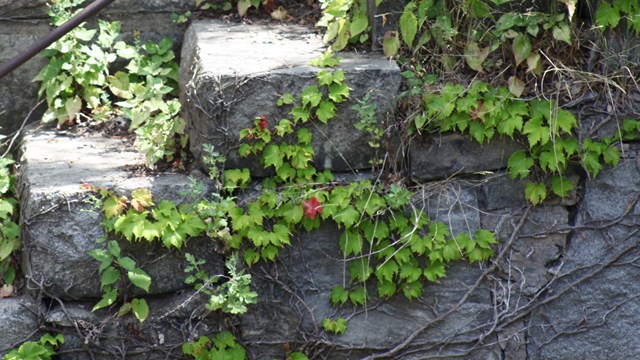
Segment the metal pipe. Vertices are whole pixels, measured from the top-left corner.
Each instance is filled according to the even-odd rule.
[[[0,80],[8,74],[26,62],[53,43],[82,23],[96,14],[104,8],[114,2],[116,0],[97,0],[95,1],[62,25],[54,29],[46,36],[40,39],[29,48],[6,62],[0,66]]]

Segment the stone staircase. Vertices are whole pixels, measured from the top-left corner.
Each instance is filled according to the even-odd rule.
[[[185,262],[181,253],[169,251],[155,244],[121,243],[124,248],[154,279],[149,293],[144,295],[151,306],[149,319],[141,324],[131,317],[116,318],[108,311],[89,311],[101,295],[98,263],[87,254],[102,235],[100,216],[90,201],[90,194],[81,184],[104,186],[125,194],[136,188],[150,188],[155,199],[169,199],[178,203],[188,200],[181,194],[191,186],[188,174],[176,173],[141,175],[136,170],[144,166],[143,158],[122,139],[88,135],[72,135],[37,126],[30,128],[23,137],[17,184],[20,199],[23,249],[21,269],[27,281],[25,295],[0,300],[0,353],[42,329],[61,331],[66,335],[59,359],[155,359],[180,358],[182,342],[233,325],[238,331],[238,338],[252,359],[284,359],[288,350],[305,350],[310,358],[355,359],[390,350],[409,339],[401,354],[388,354],[388,358],[421,359],[426,357],[492,359],[548,358],[545,340],[555,336],[540,330],[547,325],[545,302],[528,319],[538,327],[532,328],[520,318],[509,322],[496,315],[524,303],[548,286],[556,271],[548,265],[560,260],[568,248],[568,228],[574,212],[587,213],[592,204],[578,204],[578,198],[547,204],[532,210],[520,233],[525,235],[511,238],[526,205],[521,195],[524,184],[510,181],[501,170],[516,144],[504,141],[477,147],[456,134],[420,140],[403,149],[413,179],[442,179],[455,174],[471,174],[467,179],[428,182],[418,203],[434,219],[449,222],[453,233],[494,228],[502,244],[510,243],[510,251],[490,277],[481,277],[486,268],[457,262],[440,283],[428,284],[421,298],[411,302],[401,296],[373,305],[367,312],[331,308],[328,293],[343,280],[343,265],[338,246],[339,230],[330,224],[297,237],[276,263],[261,264],[250,269],[261,299],[247,314],[232,318],[206,312],[203,299],[183,283]],[[286,92],[295,93],[314,82],[318,69],[308,64],[323,53],[320,37],[304,28],[276,25],[238,25],[209,20],[193,22],[185,35],[180,73],[181,97],[193,154],[201,167],[202,144],[214,144],[217,150],[228,154],[227,167],[259,168],[252,160],[241,159],[235,151],[241,129],[251,127],[256,116],[275,120],[287,116],[275,105],[278,96]],[[367,144],[367,136],[352,127],[358,116],[347,103],[339,105],[337,119],[313,128],[316,166],[351,176],[366,171],[373,155]],[[370,93],[380,122],[391,116],[394,98],[400,91],[401,74],[397,65],[379,54],[341,54],[353,100]],[[209,273],[223,273],[224,258],[207,239],[191,239],[186,250],[206,259]],[[336,337],[318,330],[323,318],[337,314],[350,319],[347,333]],[[634,160],[624,161],[619,179],[640,179]],[[594,181],[586,191],[586,197],[598,203],[608,187]],[[552,346],[565,359],[573,356],[561,348],[577,350],[561,339]],[[615,191],[613,209],[602,216],[620,215],[615,205],[625,196]],[[565,316],[561,306],[552,311]],[[489,338],[483,335],[495,324]],[[604,173],[605,185],[613,180]],[[620,191],[632,191],[627,183]]]

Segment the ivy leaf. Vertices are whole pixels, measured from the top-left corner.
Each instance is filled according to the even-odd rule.
[[[290,113],[292,116],[294,121],[308,122],[310,114],[309,110],[302,106],[295,106],[297,107],[293,107]]]
[[[396,274],[399,272],[399,268],[397,264],[394,260],[389,260],[384,263],[376,268],[375,274],[379,282],[380,281],[387,281],[391,282]]]
[[[418,265],[414,258],[413,260],[402,264],[400,270],[399,277],[409,282],[418,281],[423,272]]]
[[[328,96],[333,102],[338,103],[344,102],[349,96],[350,92],[350,88],[345,84],[333,82],[329,87],[328,92]]]
[[[148,293],[151,282],[151,277],[143,270],[139,268],[136,268],[132,270],[127,272],[127,275],[129,279],[135,286],[144,290]]]
[[[311,86],[304,88],[301,94],[301,98],[302,104],[305,108],[308,104],[315,108],[320,102],[322,97],[322,93],[320,91],[317,86]]]
[[[352,281],[359,282],[363,282],[367,281],[370,277],[372,273],[372,269],[368,264],[368,260],[361,258],[356,260],[352,261],[348,264],[348,270]]]
[[[483,249],[491,249],[491,245],[493,244],[497,244],[497,240],[494,233],[488,230],[484,229],[481,229],[475,232],[475,240],[478,246]]]
[[[441,261],[432,262],[430,261],[424,270],[424,275],[429,281],[433,282],[437,282],[438,279],[446,276],[445,266]]]
[[[534,206],[542,203],[547,196],[547,189],[544,183],[539,183],[529,182],[525,189],[525,196]]]
[[[149,308],[145,299],[143,299],[133,298],[131,304],[131,309],[136,318],[141,322],[144,322],[148,316],[149,312]]]
[[[278,248],[272,245],[267,245],[269,246],[264,247],[261,252],[261,256],[262,258],[273,262],[277,257],[279,250]]]
[[[139,212],[143,211],[146,208],[154,205],[152,201],[152,195],[148,189],[144,189],[136,189],[132,191],[131,196],[132,197],[131,204],[132,208]]]
[[[567,134],[571,134],[573,130],[577,127],[577,120],[573,113],[567,110],[563,109],[557,109],[557,112],[555,120],[556,124],[556,133],[558,129]]]
[[[402,289],[404,294],[407,299],[411,300],[419,297],[422,295],[423,287],[422,283],[421,283],[417,281],[412,281],[414,282],[409,282],[402,285]]]
[[[413,44],[417,31],[418,25],[418,21],[413,11],[415,7],[415,3],[411,2],[406,5],[402,14],[399,20],[400,26],[400,32],[405,43],[410,50],[413,46]]]
[[[290,93],[286,93],[282,95],[281,95],[277,101],[277,105],[279,106],[288,105],[292,104],[294,102],[294,98],[292,94]]]
[[[568,193],[576,188],[573,183],[567,179],[560,176],[553,176],[551,179],[551,189],[553,193],[562,198],[566,197],[570,194]]]
[[[461,258],[461,254],[459,246],[457,242],[453,240],[449,240],[442,249],[442,255],[445,261],[450,261],[457,260]]]
[[[333,75],[326,70],[324,69],[320,71],[319,71],[316,76],[318,81],[318,85],[323,86],[329,86],[333,81]]]
[[[325,124],[330,120],[335,117],[336,109],[335,105],[333,101],[325,100],[321,102],[316,110],[316,115],[321,122]]]
[[[365,305],[368,297],[368,295],[365,287],[358,287],[350,292],[349,294],[349,298],[352,304],[356,306],[361,305]]]
[[[531,168],[534,164],[534,160],[526,154],[525,150],[518,150],[511,155],[507,161],[507,165],[512,179],[523,178],[528,176]]]
[[[333,218],[335,222],[339,225],[343,225],[347,229],[352,227],[360,218],[360,214],[354,207],[350,205],[335,214]]]
[[[104,201],[103,210],[107,219],[109,219],[113,217],[118,216],[123,212],[126,206],[126,198],[119,198],[113,195],[111,195]]]
[[[378,280],[377,285],[377,289],[379,297],[384,298],[389,298],[395,294],[397,289],[396,288],[396,284],[392,281],[382,281]]]
[[[310,200],[305,200],[302,204],[303,209],[304,213],[304,217],[312,220],[315,219],[316,214],[321,214],[323,209],[322,205],[317,199],[315,196],[312,196]]]
[[[349,256],[350,254],[357,255],[362,252],[363,245],[363,241],[362,236],[360,232],[356,230],[348,230],[341,234],[340,241],[340,247],[345,256]]]
[[[263,162],[265,167],[272,166],[277,170],[278,168],[282,166],[283,162],[283,155],[280,151],[280,147],[274,144],[270,144],[265,147],[262,156]]]
[[[343,304],[347,302],[348,298],[349,292],[340,285],[337,285],[331,290],[330,297],[333,306],[335,306]]]
[[[514,53],[515,61],[516,66],[517,66],[528,57],[531,52],[532,48],[530,41],[528,36],[524,34],[520,34],[514,38],[512,45],[513,53]]]
[[[608,1],[601,1],[596,11],[595,16],[595,22],[600,28],[602,32],[608,27],[615,28],[618,24],[620,20],[620,15],[619,11],[617,7],[612,7]]]
[[[532,148],[539,143],[542,147],[549,142],[550,138],[550,128],[542,124],[542,117],[536,117],[528,120],[523,129],[523,134],[527,135],[528,140],[530,148]]]
[[[519,115],[510,114],[510,116],[505,117],[500,120],[497,125],[497,129],[500,134],[510,136],[508,137],[513,138],[513,134],[516,129],[519,133],[522,129],[523,125],[523,117]]]

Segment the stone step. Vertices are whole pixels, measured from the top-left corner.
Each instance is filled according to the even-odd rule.
[[[213,145],[222,153],[227,155],[227,168],[251,168],[255,175],[262,175],[258,161],[240,158],[236,151],[240,130],[253,127],[255,118],[265,116],[272,126],[289,115],[290,108],[276,106],[277,99],[284,93],[299,94],[304,87],[317,84],[316,75],[321,69],[308,65],[311,60],[319,58],[325,49],[319,36],[307,28],[290,25],[254,25],[232,24],[214,20],[193,21],[185,35],[180,72],[181,100],[191,142],[191,150],[197,159],[201,158],[203,144]],[[351,101],[338,104],[336,117],[326,125],[316,121],[308,126],[314,135],[315,166],[336,171],[347,171],[369,168],[373,152],[367,143],[370,138],[368,134],[356,130],[353,124],[359,120],[357,113],[350,107],[370,92],[372,103],[376,105],[379,122],[393,107],[393,98],[398,94],[401,77],[398,66],[381,55],[351,54],[339,54],[343,59],[339,67],[345,72],[351,91]]]
[[[36,284],[41,284],[50,295],[65,298],[94,298],[102,296],[98,271],[99,262],[88,255],[88,251],[106,245],[95,242],[105,235],[100,223],[102,216],[89,201],[92,194],[79,186],[85,183],[114,190],[119,194],[128,196],[133,189],[141,188],[150,189],[155,199],[168,199],[180,203],[185,199],[180,193],[190,187],[190,180],[186,174],[168,173],[153,175],[138,175],[139,170],[145,168],[144,157],[133,149],[131,144],[121,139],[104,137],[97,135],[76,136],[60,134],[53,130],[35,128],[28,131],[24,137],[21,149],[20,167],[16,182],[20,200],[22,240],[22,270],[27,278]],[[184,256],[181,252],[169,251],[158,244],[150,244],[146,242],[132,243],[121,241],[121,245],[152,278],[151,294],[170,292],[184,288]],[[194,239],[186,251],[196,252],[218,270],[223,262],[205,240]]]

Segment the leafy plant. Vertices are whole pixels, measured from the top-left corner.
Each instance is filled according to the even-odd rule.
[[[210,298],[206,308],[214,311],[220,310],[226,313],[235,314],[242,314],[248,311],[247,305],[255,304],[259,295],[250,288],[251,282],[251,275],[243,273],[245,272],[237,269],[238,256],[234,253],[225,263],[229,275],[208,275],[200,266],[204,264],[205,260],[198,260],[192,255],[188,253],[185,256],[189,264],[184,271],[191,274],[185,280],[186,284],[194,285],[194,287],[197,291],[206,293]],[[214,287],[220,280],[225,280],[222,284]]]
[[[235,338],[230,332],[224,331],[215,335],[212,341],[207,336],[202,336],[197,340],[193,342],[183,344],[183,354],[192,356],[196,360],[220,359],[237,360],[242,360],[246,359],[246,352],[242,346],[236,342]]]
[[[62,334],[58,334],[54,336],[45,333],[37,342],[33,341],[28,341],[19,346],[17,349],[11,349],[1,358],[4,360],[49,360],[56,355],[55,349],[60,345],[64,343],[64,338]]]
[[[12,194],[13,193],[14,179],[11,169],[14,163],[13,160],[6,158],[0,158],[0,284],[2,284],[2,288],[0,292],[10,290],[16,275],[15,269],[11,264],[11,257],[20,247],[20,228],[14,220],[17,216],[17,201]]]
[[[41,81],[39,96],[46,95],[48,107],[43,118],[44,123],[57,120],[59,125],[80,122],[80,116],[96,120],[107,120],[120,114],[131,121],[129,130],[136,132],[138,149],[145,154],[149,163],[153,164],[162,160],[173,161],[186,145],[187,139],[184,131],[185,121],[179,116],[180,104],[176,97],[178,88],[178,68],[172,48],[172,41],[166,38],[157,43],[150,42],[131,45],[116,40],[120,33],[120,26],[118,22],[99,21],[99,31],[81,26],[72,31],[45,51],[44,55],[51,59],[33,81]],[[73,10],[80,2],[73,0],[61,0],[50,6],[49,12],[54,25],[59,25],[71,16]],[[112,72],[112,64],[120,59],[128,62],[124,71]]]
[[[370,27],[368,13],[367,0],[320,0],[323,15],[316,25],[327,29],[322,40],[326,43],[332,42],[331,47],[332,51],[338,51],[344,49],[349,43],[365,43],[369,38]],[[375,0],[378,5],[382,0]]]
[[[133,285],[148,292],[151,284],[151,278],[145,271],[137,266],[136,261],[131,258],[121,254],[121,249],[116,240],[108,241],[107,249],[95,249],[88,252],[91,256],[100,262],[99,272],[101,275],[101,288],[105,293],[100,301],[93,307],[93,311],[113,305],[116,301],[118,296],[118,289],[116,285],[124,273]],[[137,319],[142,323],[148,317],[149,309],[145,299],[134,298],[129,302],[127,302],[121,306],[118,315],[122,316],[131,311]]]

